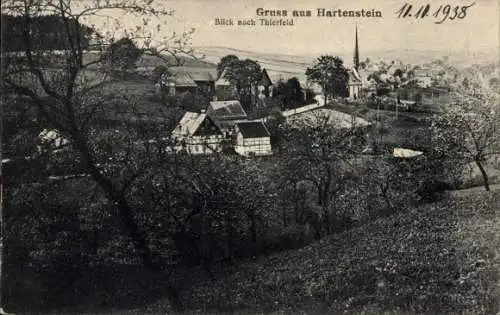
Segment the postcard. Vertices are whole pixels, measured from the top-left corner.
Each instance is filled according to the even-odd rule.
[[[0,314],[122,314],[500,314],[500,193],[500,6],[496,0],[287,0],[2,0],[1,67],[2,80],[0,202]]]

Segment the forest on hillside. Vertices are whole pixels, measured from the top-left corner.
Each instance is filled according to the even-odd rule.
[[[16,16],[2,13],[1,17],[2,33],[1,44],[2,50],[9,52],[25,51],[27,48],[25,38],[30,37],[30,50],[62,50],[69,49],[71,44],[66,35],[68,31],[75,35],[73,40],[80,41],[81,48],[87,49],[91,43],[91,39],[94,35],[97,39],[99,35],[93,28],[77,22],[76,20],[65,20],[56,15],[46,15],[34,16],[29,19],[21,16]]]

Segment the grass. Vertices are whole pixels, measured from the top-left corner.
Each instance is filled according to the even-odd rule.
[[[497,314],[500,310],[500,211],[498,207],[500,195],[486,192],[470,192],[466,194],[455,194],[449,199],[438,203],[422,205],[396,215],[380,219],[361,227],[339,234],[330,236],[303,248],[274,254],[229,265],[212,266],[216,280],[210,280],[198,267],[177,275],[177,284],[180,290],[180,297],[186,309],[182,314],[412,314]],[[50,313],[95,314],[173,314],[162,287],[162,280],[149,273],[132,268],[120,270],[95,270],[87,278],[94,279],[69,307]],[[8,310],[17,314],[29,314],[24,304],[5,299]],[[43,291],[37,296],[29,295],[30,299],[44,299],[51,292]],[[28,275],[30,281],[39,281],[36,275]]]
[[[494,314],[499,311],[500,226],[499,197],[489,193],[480,193],[464,198],[457,196],[450,200],[413,209],[408,213],[378,220],[363,227],[329,237],[302,249],[277,254],[254,261],[244,262],[220,273],[218,280],[198,285],[184,292],[185,301],[192,309],[213,314],[260,312],[268,314],[337,314],[346,312],[355,314],[392,312],[396,313],[469,314]]]

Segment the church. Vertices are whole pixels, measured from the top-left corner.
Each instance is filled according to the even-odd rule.
[[[358,71],[360,62],[359,54],[358,33],[357,26],[356,24],[355,39],[355,44],[353,62],[353,68],[348,70],[349,78],[348,84],[349,92],[349,100],[356,100],[362,97],[362,80],[360,76]]]

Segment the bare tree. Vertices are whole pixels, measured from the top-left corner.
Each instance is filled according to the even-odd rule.
[[[334,201],[338,193],[342,191],[349,179],[353,169],[353,160],[360,152],[365,140],[365,132],[361,126],[356,125],[353,120],[350,126],[345,125],[345,121],[338,121],[327,114],[319,114],[311,121],[303,121],[291,122],[286,128],[284,146],[285,157],[283,166],[285,170],[283,179],[288,183],[294,185],[308,183],[316,197],[316,202],[321,211],[318,215],[323,223],[325,232],[332,233],[336,218],[332,217],[332,213],[336,211]]]
[[[457,167],[469,166],[475,164],[481,173],[483,180],[483,184],[486,190],[490,191],[490,185],[486,165],[491,157],[500,153],[500,139],[498,134],[500,121],[498,100],[498,95],[484,89],[479,95],[476,90],[474,94],[468,93],[466,88],[462,93],[461,98],[448,106],[443,113],[435,116],[432,125],[432,144],[434,149],[454,159]]]
[[[128,233],[144,266],[152,270],[159,270],[144,233],[140,228],[136,219],[136,213],[127,192],[133,182],[146,170],[151,159],[142,160],[134,145],[140,140],[141,130],[137,129],[120,136],[110,134],[108,129],[103,136],[98,123],[115,100],[106,96],[104,92],[113,81],[103,70],[103,55],[87,53],[79,26],[89,19],[101,17],[115,23],[116,27],[122,27],[117,14],[129,14],[142,19],[143,23],[124,30],[126,37],[143,44],[139,48],[145,54],[154,55],[174,64],[180,60],[178,55],[182,53],[191,54],[188,44],[193,30],[166,38],[159,44],[154,46],[152,32],[147,26],[155,21],[159,22],[154,32],[160,31],[160,23],[172,15],[172,11],[162,7],[163,3],[147,0],[122,1],[118,0],[103,1],[97,0],[78,3],[68,0],[12,0],[2,2],[2,13],[22,17],[23,36],[19,40],[23,42],[23,50],[13,53],[2,51],[2,89],[13,95],[27,100],[36,110],[39,116],[38,122],[45,128],[55,129],[72,144],[68,152],[73,162],[92,178],[105,193],[108,199],[117,207],[125,229]],[[35,19],[46,15],[55,15],[63,21],[64,28],[60,31],[67,43],[67,49],[60,51],[45,51],[35,47],[32,31]],[[110,41],[114,34],[112,29],[108,28],[102,39]],[[110,143],[118,144],[117,148],[106,151]],[[111,153],[119,159],[113,163],[109,159]],[[140,100],[136,99],[125,103],[139,104]],[[127,129],[126,123],[121,124]],[[8,49],[2,45],[3,50]]]

